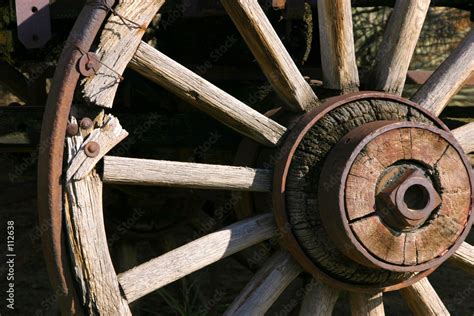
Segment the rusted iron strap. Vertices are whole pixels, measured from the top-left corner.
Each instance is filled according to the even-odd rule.
[[[38,194],[39,224],[42,229],[42,238],[44,255],[46,260],[49,276],[59,302],[61,310],[64,315],[82,315],[81,304],[74,287],[72,272],[66,249],[62,226],[62,168],[65,134],[74,91],[80,76],[76,66],[79,59],[82,55],[74,45],[66,45],[59,61],[45,111],[42,127],[39,150],[38,171]],[[88,1],[78,17],[67,41],[88,52],[99,30],[107,15],[108,10],[104,8],[104,0]],[[114,6],[114,0],[105,0],[108,6]]]

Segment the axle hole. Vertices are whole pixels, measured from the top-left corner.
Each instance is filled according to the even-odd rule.
[[[34,13],[38,12],[38,8],[35,6],[34,5],[31,9],[32,13]]]
[[[415,211],[422,210],[427,206],[430,200],[429,192],[423,185],[416,184],[409,187],[406,191],[404,197],[404,201],[408,208]]]

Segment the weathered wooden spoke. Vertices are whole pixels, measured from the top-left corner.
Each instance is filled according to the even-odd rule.
[[[244,249],[275,236],[276,229],[272,215],[261,215],[239,222],[221,230],[198,239],[138,266],[126,272],[119,274],[118,278],[128,302],[130,303],[162,287],[196,271]]]
[[[246,42],[274,89],[277,93],[290,109],[297,111],[309,110],[319,103],[317,98],[309,84],[304,79],[300,72],[264,13],[257,0],[220,0]]]
[[[317,280],[313,279],[309,285],[304,289],[308,289],[303,300],[299,315],[302,316],[312,315],[313,316],[319,316],[332,315],[334,307],[340,294],[340,290],[331,287]]]
[[[471,30],[464,40],[438,68],[431,76],[428,80],[416,93],[411,99],[437,115],[439,115],[447,105],[450,100],[462,87],[464,83],[470,76],[474,69],[474,30]]]
[[[467,154],[468,153],[474,152],[474,122],[472,122],[467,124],[452,131],[454,136]]]
[[[455,265],[464,270],[472,275],[474,275],[474,246],[471,245],[465,242],[460,246],[460,247],[450,259],[449,262]]]
[[[71,258],[74,263],[76,276],[80,280],[81,288],[85,299],[88,303],[85,307],[87,314],[95,314],[97,310],[110,315],[131,315],[128,303],[121,295],[117,278],[108,250],[107,237],[105,233],[102,205],[102,182],[98,174],[94,170],[83,179],[68,181],[66,186],[65,219],[67,233],[66,238],[71,246],[72,252]],[[79,135],[68,139],[67,144],[68,160],[72,163],[83,144],[83,137]]]
[[[322,65],[323,71],[323,83],[326,88],[348,92],[358,90],[359,82],[358,72],[355,55],[353,32],[351,4],[350,0],[323,0],[318,3],[318,10],[320,37]]]
[[[139,159],[106,156],[104,159],[104,168],[103,181],[106,183],[139,185],[156,185],[187,188],[208,189],[240,190],[262,192],[271,192],[272,170],[227,166],[192,163]]]
[[[401,1],[396,1],[394,9],[391,15],[386,28],[384,38],[379,50],[374,67],[372,77],[370,81],[374,89],[380,90],[401,95],[403,90],[409,66],[430,4],[430,0],[403,0]]]
[[[418,282],[412,285],[401,290],[400,291],[403,297],[408,304],[410,308],[414,315],[419,316],[430,316],[449,315],[448,311],[426,277]]]
[[[360,316],[364,315],[373,316],[381,316],[385,315],[383,303],[383,297],[382,293],[371,294],[359,293],[350,293],[350,298],[351,314],[354,316]]]
[[[275,145],[279,142],[286,130],[284,127],[254,110],[196,74],[174,61],[146,43],[142,42],[130,63],[130,67],[144,76],[174,93],[185,100],[237,131],[265,145]]]
[[[292,258],[290,254],[285,251],[280,251],[271,257],[268,261],[257,273],[242,291],[226,311],[225,315],[263,315],[272,305],[286,288],[298,275],[302,270],[301,266]]]

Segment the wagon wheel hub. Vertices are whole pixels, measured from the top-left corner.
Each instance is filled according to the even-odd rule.
[[[434,186],[430,177],[425,174],[425,169],[417,167],[416,162],[412,161],[410,164],[406,164],[394,166],[385,170],[378,183],[376,189],[376,199],[378,214],[389,226],[396,230],[408,230],[421,226],[441,203],[441,199],[440,195]]]
[[[452,254],[466,238],[472,219],[472,182],[470,168],[460,147],[442,123],[415,104],[401,98],[384,94],[363,92],[351,94],[329,100],[319,109],[307,114],[296,124],[282,148],[282,158],[277,167],[273,198],[275,212],[285,246],[308,271],[327,278],[330,283],[345,288],[402,287],[438,266]]]

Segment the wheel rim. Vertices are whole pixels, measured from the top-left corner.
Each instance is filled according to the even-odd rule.
[[[250,12],[254,9],[260,13],[257,2],[243,0],[235,3],[227,1],[223,1],[225,7],[229,10],[236,10],[237,13],[231,11],[229,12],[255,55],[275,88],[286,103],[288,108],[296,111],[307,110],[319,104],[320,102],[315,95],[310,92],[305,84],[301,81],[301,77],[296,74],[291,63],[282,63],[281,60],[277,60],[281,67],[278,71],[285,75],[290,74],[295,75],[297,79],[295,84],[289,80],[280,81],[281,76],[274,80],[270,73],[275,70],[268,63],[268,59],[274,58],[274,56],[270,56],[258,49],[261,44],[270,46],[274,43],[259,32],[255,35],[246,29],[241,20],[242,16],[253,21],[258,18],[263,19],[262,25],[260,31],[265,33],[266,22],[266,18],[261,16],[253,16]],[[225,124],[254,139],[265,145],[273,146],[281,143],[282,137],[287,130],[272,120],[268,120],[254,112],[245,112],[248,114],[247,119],[251,119],[252,123],[247,123],[243,118],[234,113],[223,115],[211,112],[211,115],[221,118]],[[45,154],[40,162],[40,169],[47,169],[42,167],[51,164],[59,166],[58,158],[62,163],[62,155],[59,155],[58,145],[64,142],[64,132],[71,101],[70,97],[64,95],[52,93],[48,105],[49,109],[54,109],[53,104],[63,109],[63,111],[55,113],[49,112],[49,117],[56,117],[53,121],[57,122],[51,130],[51,125],[43,128],[43,137],[52,139],[56,146],[55,148]],[[58,216],[61,212],[57,200],[61,198],[61,192],[56,189],[52,189],[59,176],[48,177],[44,177],[48,185],[46,188],[43,181],[40,180],[39,184],[40,196],[46,194],[47,196],[54,195],[55,202],[40,201],[40,207],[46,220],[51,220],[51,216],[56,219],[49,224],[53,228],[52,235],[54,235],[52,244],[55,250],[63,248],[58,243],[58,235],[61,230],[60,219],[58,222]],[[155,65],[145,63],[148,58],[155,57],[172,68],[177,66],[165,56],[159,54],[150,47],[141,44],[134,60],[132,60],[132,68],[155,81],[159,81],[166,80],[160,83],[172,91],[174,85],[179,84],[171,77],[163,79],[164,73],[160,73],[159,77],[145,75],[143,66],[152,67]],[[351,51],[347,56],[337,56],[336,60],[333,60],[332,66],[336,63],[340,63],[342,68],[355,70],[345,78],[342,71],[336,76],[326,76],[325,83],[330,87],[345,92],[354,90],[354,86],[358,86],[357,69],[354,61],[349,60],[353,58],[352,57]],[[300,273],[300,269],[293,259],[284,252],[278,252],[263,269],[263,274],[275,271],[281,268],[287,269],[287,273],[279,274],[276,278],[283,284],[283,288]],[[255,283],[258,278],[257,276],[241,294],[230,308],[228,314],[240,313],[247,308],[250,303],[254,304],[258,302],[256,295],[260,289]],[[320,15],[322,21],[332,27],[336,27],[342,21],[335,21],[333,26],[326,15],[337,12],[344,12],[340,14],[350,15],[350,4],[346,1],[334,2],[326,1],[321,6]],[[125,292],[125,297],[130,302],[148,293],[151,289],[143,289],[135,294],[134,290],[128,290],[133,288],[129,281],[137,274],[127,272],[118,277],[117,287],[119,281]],[[398,289],[409,285],[425,277],[435,269],[434,264],[430,267],[424,267],[424,271],[407,282],[396,285],[385,286],[374,288],[377,290],[387,290]],[[182,93],[181,97],[194,103],[200,108],[204,107],[216,101],[212,99],[201,98],[203,95],[191,93],[190,95]],[[79,76],[76,72],[74,75],[66,80],[57,80],[62,76],[57,74],[55,81],[57,91],[63,91],[65,85],[69,87],[69,91],[72,92],[71,85],[74,87]],[[344,24],[342,34],[336,34],[334,38],[328,38],[328,41],[335,45],[329,49],[337,50],[338,46],[337,43],[351,37],[352,30],[349,22],[350,29]],[[368,301],[373,296],[366,296],[360,294],[353,294],[351,301],[353,310],[359,308],[363,305],[368,305]],[[64,270],[64,258],[56,257],[52,267],[53,271],[59,272],[60,278],[67,276],[68,272]],[[71,65],[80,57],[76,47],[68,49],[63,55],[63,59]],[[425,105],[428,101],[422,98],[427,95],[426,90],[430,92],[430,86],[436,85],[437,82],[429,82],[415,97],[418,103]],[[327,287],[318,288],[317,294],[325,293],[326,297],[337,297],[338,293],[329,291]],[[262,296],[272,302],[277,298],[281,288],[274,288],[272,293],[265,293],[270,296]],[[242,189],[257,190],[244,181],[238,184],[233,183],[234,188]],[[464,129],[463,131],[454,131],[454,135],[463,135],[457,138],[461,141],[461,146],[467,146],[463,138],[467,134]],[[252,176],[257,177],[262,177],[263,181],[267,181],[264,174],[258,170],[251,170]],[[257,131],[252,124],[257,121],[265,127],[267,131]],[[246,172],[242,170],[225,168],[225,172],[236,172],[232,174],[242,175]],[[47,257],[53,257],[51,254],[51,243],[46,242],[46,251]],[[216,187],[222,187],[221,178],[216,185],[207,183],[204,185],[209,188]],[[441,67],[440,74],[452,72],[452,67]],[[262,233],[261,237],[257,238],[257,242],[271,237],[272,234]],[[185,186],[194,185],[195,178],[190,178],[185,180]],[[321,277],[323,282],[334,281],[323,276],[319,273],[312,273],[317,277]],[[292,91],[297,91],[302,92],[297,97],[288,95],[288,89]],[[398,91],[400,83],[385,89],[389,91]],[[64,281],[60,286],[66,294],[70,290]],[[93,30],[92,34],[87,34],[85,42],[91,41],[95,34]],[[242,240],[246,240],[244,243],[250,245],[256,241],[252,241],[245,239],[248,237],[242,234]],[[365,290],[360,287],[348,287],[344,284],[343,288],[348,288],[352,290]],[[240,104],[229,98],[228,101],[240,109]],[[277,222],[282,230],[282,220],[277,213]],[[437,106],[433,111],[436,115],[444,106]],[[470,44],[473,36],[472,31],[465,43]],[[400,6],[396,10],[410,10],[413,8]],[[152,178],[152,180],[146,180],[151,183],[158,184],[163,183]],[[453,58],[457,60],[463,55],[457,52]],[[215,108],[219,111],[223,110],[222,105],[217,104]],[[103,17],[104,13],[103,8],[96,9]],[[397,27],[396,23],[394,22],[388,26],[393,29]],[[267,185],[263,183],[260,190],[266,191]],[[435,119],[439,127],[445,129],[444,125]],[[277,186],[282,191],[280,187],[282,180],[276,180]],[[450,254],[456,250],[455,248],[461,246],[460,243],[453,247]],[[258,218],[255,223],[267,220],[266,218]],[[96,158],[89,150],[88,158]],[[428,281],[422,281],[418,284],[424,284],[425,288],[430,286],[425,284]],[[81,147],[77,147],[77,153],[85,149]],[[249,221],[244,225],[253,225],[254,221]],[[433,116],[426,111],[419,110],[431,117]],[[72,310],[71,306],[62,307],[67,310]],[[313,272],[304,264],[300,262],[308,271]],[[411,291],[415,288],[411,286],[405,291]],[[93,29],[98,26],[95,23],[90,26]],[[350,99],[352,96],[345,96],[341,99]],[[78,23],[78,25],[88,25],[86,22]],[[332,56],[325,56],[328,60],[332,60]],[[177,167],[187,167],[184,165],[173,165]],[[123,70],[114,70],[115,73],[119,73]],[[202,170],[209,172],[204,165]],[[186,73],[192,79],[196,79],[190,74]],[[450,91],[446,91],[448,95],[455,92]],[[387,95],[383,98],[395,98]],[[467,228],[463,234],[463,238],[467,233]],[[459,50],[466,49],[466,44]],[[234,251],[241,249],[238,245]],[[276,46],[280,48],[278,39]],[[154,68],[155,72],[161,69]],[[241,301],[246,298],[245,304]],[[183,180],[179,178],[176,183]],[[332,63],[322,64],[327,66]],[[100,17],[96,23],[100,23]],[[53,152],[58,155],[50,155]],[[268,230],[271,225],[269,226],[265,226]],[[282,196],[276,198],[278,201]],[[472,207],[472,196],[471,198],[471,209]],[[267,308],[270,306],[265,306],[261,308]],[[179,71],[186,71],[180,68]],[[217,94],[220,91],[214,90]],[[208,89],[213,89],[210,85]],[[323,35],[327,36],[328,32]],[[457,82],[456,86],[461,83]],[[393,54],[397,54],[396,50]],[[74,179],[79,181],[82,179]],[[338,286],[340,284],[332,284]],[[423,297],[419,298],[423,301]],[[56,169],[55,174],[58,174]]]

